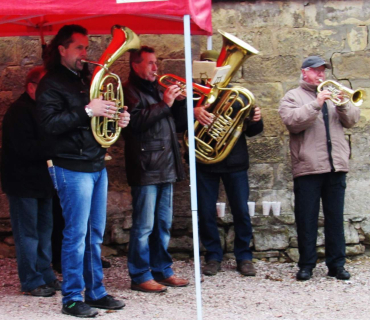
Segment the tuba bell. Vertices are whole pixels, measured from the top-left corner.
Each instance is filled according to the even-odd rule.
[[[94,71],[91,83],[90,92],[90,100],[101,97],[105,100],[116,102],[117,112],[110,118],[100,116],[92,117],[91,122],[91,126],[94,137],[99,144],[104,148],[108,148],[118,140],[121,129],[118,125],[119,117],[119,113],[123,112],[124,101],[122,84],[119,76],[111,72],[108,68],[123,54],[131,50],[135,50],[140,48],[140,41],[137,35],[130,29],[126,27],[116,25],[112,27],[112,40],[109,45],[100,58],[98,62],[86,60],[82,60],[82,62],[89,63],[97,65]]]
[[[255,101],[253,94],[248,90],[240,86],[229,87],[228,84],[245,60],[254,55],[258,54],[258,50],[234,36],[221,30],[218,30],[223,37],[223,45],[217,63],[217,67],[229,66],[231,67],[224,78],[219,82],[213,85],[209,85],[211,89],[209,93],[205,93],[199,101],[197,105],[206,104],[210,105],[207,111],[214,115],[212,125],[204,126],[197,121],[194,122],[195,138],[195,153],[198,162],[206,164],[218,163],[226,158],[235,145],[243,131],[243,126],[245,121],[253,112]],[[185,131],[184,140],[185,144],[189,147],[188,135]]]
[[[320,92],[324,90],[327,90],[331,92],[330,100],[337,106],[339,106],[348,103],[349,101],[357,107],[362,105],[364,98],[364,91],[359,89],[355,90],[348,88],[337,82],[332,80],[328,80],[324,81],[320,79],[321,84],[317,87],[317,91]],[[341,94],[345,98],[342,100],[337,97]]]

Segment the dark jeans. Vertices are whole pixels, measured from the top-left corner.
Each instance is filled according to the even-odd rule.
[[[231,212],[233,216],[235,233],[234,250],[235,257],[237,261],[248,260],[252,260],[252,252],[249,246],[252,235],[252,227],[248,209],[249,186],[247,171],[242,171],[230,173],[210,173],[197,170],[197,186],[200,239],[207,251],[205,257],[206,261],[215,260],[221,262],[223,257],[223,252],[217,226],[217,220],[216,205],[218,197],[220,179],[222,179],[231,209]]]
[[[51,267],[51,235],[53,226],[52,213],[52,199],[22,198],[8,195],[10,209],[10,213],[13,235],[15,243],[18,269],[18,274],[20,279],[22,291],[28,292],[42,285],[52,283],[56,278]]]
[[[318,220],[320,205],[320,198],[322,199],[323,211],[325,219],[325,246],[326,264],[328,268],[340,267],[345,265],[345,243],[343,221],[344,200],[346,184],[346,173],[340,172],[331,172],[329,173],[303,176],[294,179],[295,209],[295,216],[297,228],[298,240],[298,244],[300,256],[298,264],[300,268],[305,267],[314,268],[317,260],[316,246],[318,226]]]

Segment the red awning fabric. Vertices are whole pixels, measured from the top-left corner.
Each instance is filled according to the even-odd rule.
[[[40,27],[43,26],[43,35],[54,35],[63,25],[75,23],[84,26],[92,34],[109,34],[112,25],[117,24],[127,26],[138,34],[183,34],[184,30],[183,21],[183,16],[188,14],[191,18],[191,34],[212,35],[211,10],[211,0],[148,0],[144,1],[132,0],[2,0],[0,7],[0,36],[25,36],[40,35]]]

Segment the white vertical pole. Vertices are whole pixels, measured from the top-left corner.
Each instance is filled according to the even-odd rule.
[[[208,36],[207,39],[207,50],[212,50],[212,36]]]
[[[199,243],[198,231],[197,192],[196,178],[195,155],[194,130],[193,100],[192,77],[192,66],[191,45],[190,22],[190,15],[184,15],[184,35],[185,57],[186,78],[187,98],[187,108],[188,130],[189,152],[190,182],[191,205],[192,215],[193,238],[194,256],[195,279],[197,310],[197,319],[202,320],[202,306],[201,291],[200,268]]]

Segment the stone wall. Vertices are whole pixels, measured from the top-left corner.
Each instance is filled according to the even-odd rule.
[[[232,83],[244,86],[253,92],[262,111],[265,127],[263,134],[248,140],[251,158],[250,179],[250,200],[256,202],[256,214],[252,219],[254,232],[252,244],[255,257],[278,261],[297,260],[297,242],[293,212],[292,177],[290,171],[289,136],[277,113],[279,101],[286,91],[297,86],[302,59],[309,55],[321,55],[333,65],[331,77],[354,89],[362,88],[370,98],[370,47],[369,42],[370,2],[363,1],[215,1],[213,5],[214,49],[221,49],[222,40],[216,29],[221,29],[233,34],[260,50],[258,55],[249,58],[234,78]],[[361,108],[361,120],[353,129],[345,131],[352,150],[347,186],[345,210],[345,228],[348,256],[364,254],[366,245],[370,245],[370,200],[368,196],[370,159],[369,155],[370,99],[366,99]],[[114,159],[107,163],[110,181],[109,186],[108,215],[104,246],[104,254],[125,254],[127,250],[132,211],[130,191],[124,171],[123,140],[108,150]],[[0,118],[23,90],[22,83],[29,68],[36,64],[41,64],[40,42],[37,37],[0,38]],[[176,184],[174,198],[174,219],[170,251],[179,258],[188,258],[193,254],[189,180]],[[141,35],[142,43],[156,48],[159,61],[160,73],[171,73],[184,76],[184,62],[183,37],[171,35]],[[0,256],[14,256],[14,249],[6,197],[0,194]],[[226,256],[232,257],[234,230],[228,203],[225,217],[219,220],[219,229]],[[90,57],[97,60],[110,40],[109,36],[91,35]],[[261,202],[266,201],[282,201],[281,216],[262,216]],[[198,59],[201,51],[206,49],[206,37],[194,36],[192,47],[193,58]],[[127,54],[114,65],[114,70],[125,79],[128,71]],[[323,218],[321,214],[319,224],[319,234],[317,245],[320,257],[324,256]],[[220,201],[227,202],[222,185],[220,191]]]

